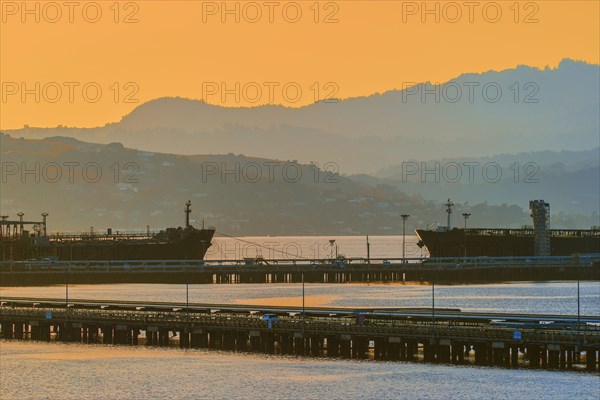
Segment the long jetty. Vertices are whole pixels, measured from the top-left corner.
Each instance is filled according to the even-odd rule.
[[[317,282],[328,283],[363,282],[442,282],[465,283],[513,281],[578,280],[600,280],[600,254],[569,256],[530,257],[406,258],[373,258],[317,259],[313,260],[299,259],[276,259],[268,260],[260,258],[237,260],[179,260],[73,261],[54,262],[49,260],[33,261],[0,261],[0,286],[40,285],[74,283],[281,283]]]
[[[181,348],[199,348],[287,355],[422,362],[519,368],[598,371],[600,344],[600,316],[510,314],[463,312],[457,309],[399,308],[314,308],[213,304],[140,302],[103,300],[28,298],[0,298],[0,336],[5,339],[70,342],[115,345],[177,346]]]

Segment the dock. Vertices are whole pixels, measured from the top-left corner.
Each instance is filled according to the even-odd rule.
[[[106,300],[0,297],[0,336],[6,340],[31,340],[131,346],[151,346],[208,349],[242,352],[255,352],[278,355],[324,357],[348,359],[371,359],[390,362],[401,361],[520,368],[599,371],[600,316],[513,314],[464,312],[457,309],[413,308],[368,308],[294,307],[218,304],[144,302]]]
[[[115,261],[65,261],[57,262],[48,260],[34,261],[0,261],[0,286],[40,285],[74,283],[78,284],[95,283],[189,283],[193,284],[250,283],[299,283],[303,281],[317,283],[380,282],[430,282],[467,283],[517,281],[578,280],[600,280],[600,254],[535,257],[471,257],[449,258],[391,258],[297,259],[264,259],[260,258],[236,260],[166,260],[144,261],[137,260]]]

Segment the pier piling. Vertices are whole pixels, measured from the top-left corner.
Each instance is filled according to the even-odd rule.
[[[549,324],[536,324],[531,327],[521,326],[517,340],[510,329],[484,321],[477,322],[469,315],[464,316],[469,322],[463,325],[462,313],[446,314],[442,311],[436,315],[434,332],[429,313],[400,312],[396,318],[393,312],[384,312],[385,317],[380,320],[371,315],[367,321],[354,317],[368,313],[341,310],[309,309],[303,316],[291,309],[274,321],[261,321],[260,314],[248,313],[244,306],[236,306],[222,315],[210,311],[211,307],[192,308],[184,315],[176,310],[182,307],[166,307],[164,311],[139,311],[124,313],[114,304],[108,307],[94,309],[84,305],[80,310],[75,300],[67,315],[58,312],[49,319],[43,309],[36,309],[27,304],[11,303],[3,300],[0,304],[0,334],[3,339],[52,341],[83,343],[99,343],[119,345],[176,346],[180,348],[207,348],[230,351],[249,351],[273,354],[353,359],[373,359],[383,361],[418,361],[459,365],[470,364],[508,368],[542,368],[560,370],[584,369],[591,372],[598,371],[600,344],[600,330],[594,321],[600,317],[583,317],[594,324],[581,324],[577,330],[565,323],[556,328]],[[556,316],[541,316],[545,320],[557,320]],[[579,321],[576,316],[565,320]],[[278,311],[270,310],[265,314],[271,314]],[[490,321],[499,319],[490,315]],[[274,279],[289,279],[282,276]]]

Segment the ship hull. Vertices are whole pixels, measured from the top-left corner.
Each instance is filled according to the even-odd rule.
[[[50,240],[44,237],[38,238],[23,237],[16,240],[3,240],[0,247],[0,261],[15,261],[46,258],[59,261],[93,260],[202,260],[210,246],[214,233],[214,229],[172,229],[173,232],[161,233],[153,237],[145,239],[131,239],[113,238],[106,236],[96,239],[85,238],[78,240]]]
[[[521,257],[534,256],[534,239],[532,234],[520,234],[514,230],[497,230],[492,234],[481,234],[481,230],[467,230],[466,235],[464,229],[454,229],[447,231],[417,230],[416,232],[422,242],[427,248],[431,257],[474,257],[478,256],[497,257]],[[550,256],[562,256],[580,253],[600,253],[600,235],[582,235],[578,236],[550,236]]]

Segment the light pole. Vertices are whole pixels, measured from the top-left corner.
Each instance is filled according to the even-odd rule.
[[[464,251],[464,256],[466,260],[467,254],[467,240],[466,238],[467,220],[471,214],[469,213],[462,213],[462,215],[464,218],[464,245],[463,243]]]
[[[333,260],[333,247],[335,243],[335,240],[331,239],[330,241],[329,239],[330,247],[330,259]]]
[[[305,287],[304,270],[302,273],[302,306],[303,322],[304,324],[305,306]]]
[[[403,228],[402,232],[403,238],[403,242],[402,255],[403,263],[407,262],[406,261],[405,254],[405,227],[406,221],[409,217],[411,215],[406,214],[402,214],[401,216],[403,221]]]
[[[432,336],[434,340],[435,338],[435,279],[436,271],[435,266],[433,270],[432,283],[432,328],[433,326],[432,332]]]
[[[578,274],[577,287],[577,342],[579,346],[580,340],[580,278]]]
[[[187,268],[186,285],[186,317],[189,322],[189,267]]]
[[[65,296],[65,323],[64,327],[65,331],[64,330],[64,336],[62,331],[61,330],[60,334],[63,338],[64,341],[65,339],[66,341],[69,330],[68,331],[69,319],[69,291],[68,293],[69,287],[69,266],[67,266],[66,271],[66,275]]]
[[[302,344],[303,342],[302,349],[304,355],[305,339],[305,285],[304,272],[303,270],[301,275],[302,277]]]
[[[190,272],[189,267],[190,267],[187,261],[187,256],[186,258],[186,267],[185,265],[186,271],[186,322],[189,323],[189,288]]]

